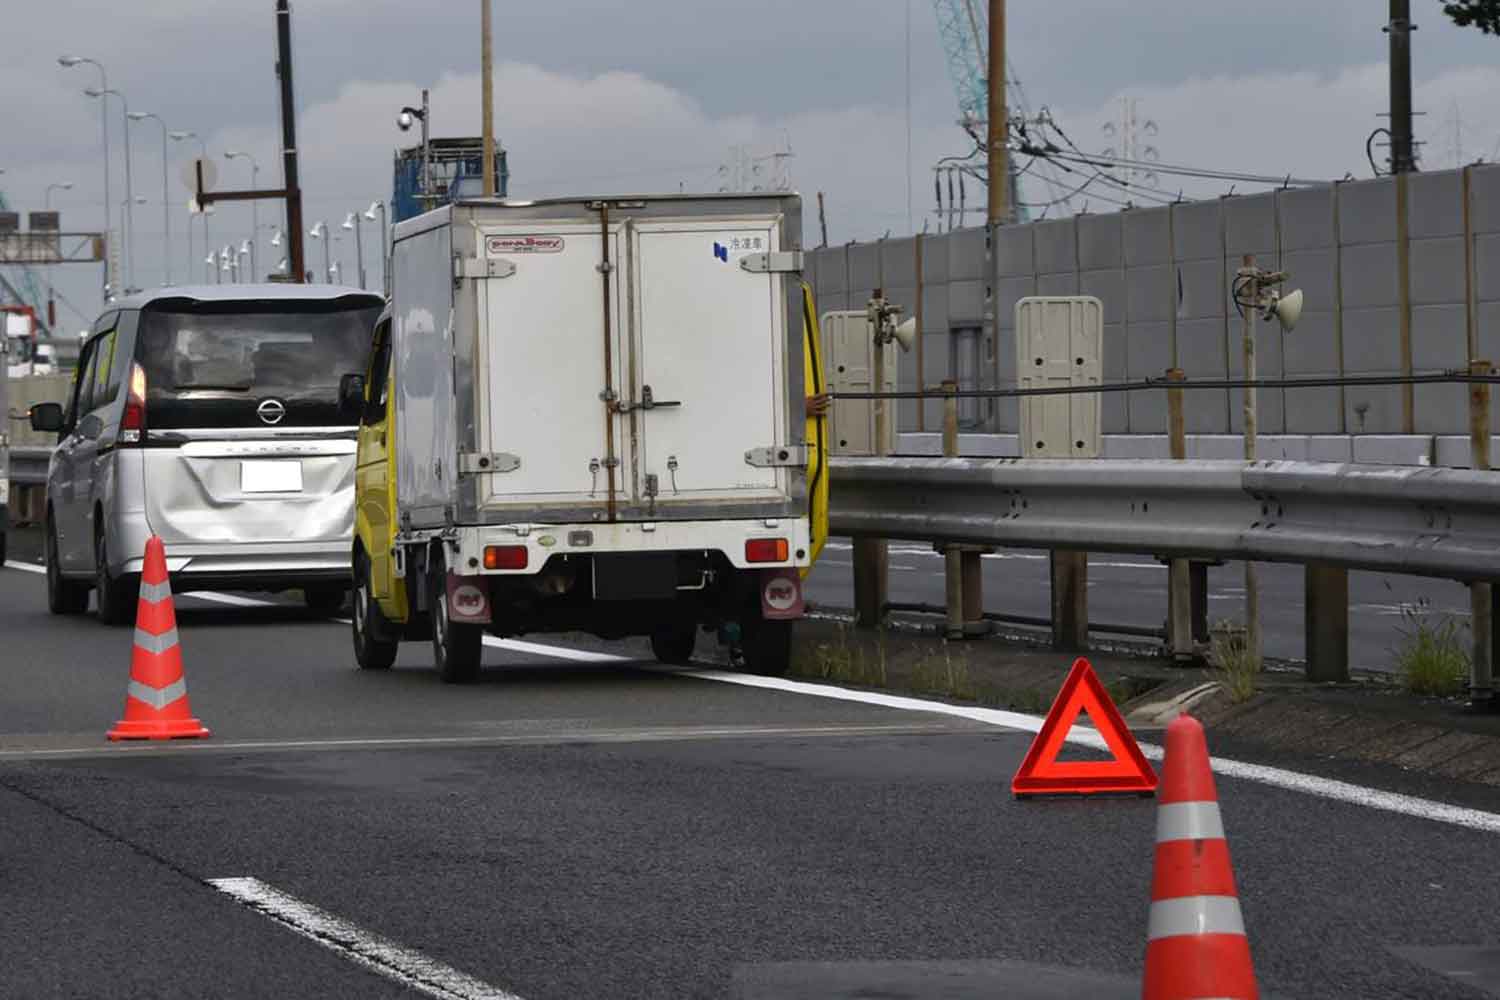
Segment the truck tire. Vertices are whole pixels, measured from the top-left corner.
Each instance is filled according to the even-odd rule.
[[[671,626],[658,629],[651,634],[650,641],[653,654],[658,661],[664,664],[681,666],[689,664],[696,645],[697,629],[694,624]]]
[[[116,578],[109,572],[107,542],[103,528],[95,528],[95,569],[96,573],[95,592],[97,618],[104,624],[117,627],[133,623],[139,595],[139,578],[131,573]]]
[[[392,638],[394,630],[383,614],[373,594],[369,579],[368,561],[361,555],[356,558],[354,565],[355,580],[352,621],[353,642],[357,664],[362,670],[388,670],[393,664],[399,652],[399,640]]]
[[[49,513],[47,520],[45,545],[46,559],[46,581],[49,612],[59,615],[78,615],[88,611],[88,586],[67,579],[62,574],[58,553],[55,526]]]
[[[442,680],[447,683],[471,683],[477,679],[481,667],[483,628],[477,625],[453,623],[449,618],[446,597],[446,564],[439,547],[430,563],[428,578],[428,591],[435,665]]]
[[[792,621],[770,621],[756,619],[742,623],[743,636],[741,647],[744,657],[744,671],[764,676],[785,676],[791,667]]]

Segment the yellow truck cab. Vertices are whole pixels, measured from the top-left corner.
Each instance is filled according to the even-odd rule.
[[[431,639],[438,673],[449,682],[476,677],[483,636],[584,630],[609,639],[645,634],[662,663],[688,663],[701,629],[742,650],[746,670],[781,675],[790,664],[792,624],[803,612],[802,582],[827,538],[827,419],[807,416],[805,398],[824,392],[813,293],[801,279],[800,205],[793,195],[532,203],[461,202],[399,225],[393,243],[394,295],[375,327],[367,371],[346,377],[340,399],[359,416],[353,570],[355,655],[362,669],[388,668],[402,640]]]

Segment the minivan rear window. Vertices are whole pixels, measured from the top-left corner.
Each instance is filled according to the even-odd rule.
[[[374,299],[350,298],[325,301],[285,300],[222,303],[162,302],[142,311],[135,355],[146,376],[148,429],[196,429],[337,426],[351,422],[338,413],[338,387],[343,374],[364,372],[379,305]]]

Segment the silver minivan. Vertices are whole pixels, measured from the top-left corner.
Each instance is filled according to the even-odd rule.
[[[301,588],[310,607],[331,611],[343,602],[350,580],[349,555],[353,531],[356,417],[339,406],[343,376],[363,371],[375,321],[384,303],[377,294],[331,285],[264,284],[166,288],[112,302],[95,324],[83,348],[68,403],[33,407],[32,427],[59,434],[48,473],[46,523],[47,585],[50,610],[58,614],[81,614],[93,589],[100,619],[113,625],[133,621],[145,543],[154,534],[165,542],[174,591],[220,589],[277,591]]]

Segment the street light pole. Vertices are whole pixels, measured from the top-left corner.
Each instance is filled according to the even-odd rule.
[[[324,279],[326,284],[331,269],[330,250],[330,238],[324,221],[319,220],[307,235],[314,239],[322,240],[325,265],[324,270]]]
[[[359,212],[350,212],[341,227],[347,230],[351,228],[354,232],[356,242],[357,270],[360,289],[367,289],[367,278],[362,246],[362,231]]]
[[[167,152],[168,129],[164,120],[154,113],[146,112],[136,112],[129,115],[130,120],[137,121],[153,118],[161,126],[162,134],[162,191],[165,247],[164,256],[164,285],[171,285],[171,244],[169,203],[168,199]]]
[[[126,262],[126,278],[127,292],[135,287],[134,275],[133,230],[133,205],[135,200],[133,195],[129,128],[130,116],[127,99],[123,93],[114,88],[89,88],[84,92],[89,96],[103,99],[109,96],[116,96],[121,102],[123,111],[124,151],[126,198],[124,205],[124,246]]]
[[[104,182],[105,237],[108,242],[112,231],[112,205],[110,189],[109,142],[108,115],[107,108],[101,103],[104,161]],[[100,83],[98,89],[102,92],[108,88],[106,71],[102,64],[93,59],[74,56],[63,56],[58,59],[59,64],[67,68],[82,64],[93,65],[99,73]],[[110,290],[110,279],[107,255],[104,266],[103,299],[108,302]]]
[[[494,152],[492,42],[492,0],[481,0],[482,66],[482,119],[483,193],[485,197],[493,197],[496,192]]]
[[[378,210],[381,227],[381,266],[382,290],[385,295],[389,296],[390,292],[389,267],[389,250],[387,230],[387,218],[385,202],[377,201],[371,204],[364,214],[365,219],[374,221]]]
[[[250,260],[252,281],[258,273],[255,249],[255,243],[258,238],[258,201],[251,200],[252,216],[252,234]],[[231,150],[224,153],[226,160],[240,158],[247,159],[251,162],[252,176],[252,189],[259,190],[258,175],[258,162],[251,153]]]
[[[196,140],[200,146],[201,158],[206,162],[208,158],[208,154],[205,141],[193,131],[173,131],[168,136],[175,141]],[[205,250],[209,250],[211,240],[209,228],[209,206],[198,206],[203,219],[203,243]],[[191,213],[189,219],[189,251],[190,261],[192,256],[191,245]]]

